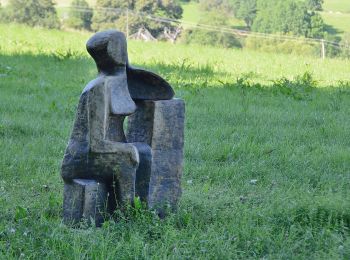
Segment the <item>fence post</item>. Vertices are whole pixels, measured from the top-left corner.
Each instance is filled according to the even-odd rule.
[[[322,55],[322,59],[325,59],[326,57],[325,41],[323,38],[321,41]]]

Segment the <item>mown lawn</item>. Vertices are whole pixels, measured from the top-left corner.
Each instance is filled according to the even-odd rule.
[[[346,0],[325,0],[323,6],[324,10],[329,11],[346,13],[350,13],[350,2]]]
[[[331,12],[333,13],[326,12],[322,12],[321,14],[324,20],[327,25],[331,25],[338,35],[342,36],[345,33],[350,33],[350,13],[341,13]]]
[[[60,164],[73,121],[80,91],[95,75],[95,65],[85,52],[84,43],[90,35],[35,29],[19,26],[0,25],[0,148],[0,259],[28,258],[33,259],[165,259],[228,259],[237,258],[298,259],[350,259],[350,119],[350,61],[313,58],[191,46],[134,42],[129,42],[129,55],[133,64],[146,67],[159,73],[172,83],[178,96],[185,99],[187,106],[185,157],[185,170],[183,180],[183,194],[178,213],[162,221],[146,211],[131,211],[117,222],[109,221],[101,228],[71,229],[61,223],[62,192],[63,183],[59,175]]]

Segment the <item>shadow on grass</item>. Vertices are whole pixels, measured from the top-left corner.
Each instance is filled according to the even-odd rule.
[[[325,27],[325,31],[327,31],[330,35],[337,36],[336,39],[340,41],[341,39],[342,38],[338,36],[339,34],[344,33],[341,29],[340,31],[339,29],[334,27],[333,25],[326,24],[324,25]]]

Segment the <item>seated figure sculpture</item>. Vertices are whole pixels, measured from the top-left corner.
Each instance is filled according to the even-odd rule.
[[[98,77],[89,83],[83,91],[80,98],[75,121],[72,132],[64,157],[61,170],[61,175],[65,183],[64,194],[63,217],[65,223],[76,223],[85,218],[89,221],[93,219],[97,226],[101,226],[106,214],[111,213],[118,207],[122,209],[128,205],[132,205],[136,196],[146,203],[150,209],[155,209],[162,218],[169,208],[175,210],[181,193],[181,180],[183,164],[184,124],[184,102],[179,99],[173,99],[174,92],[170,85],[158,75],[148,71],[131,67],[128,61],[126,38],[123,33],[113,30],[108,30],[94,35],[87,43],[87,50],[95,61],[98,71]],[[124,119],[128,117],[127,132],[124,131]]]

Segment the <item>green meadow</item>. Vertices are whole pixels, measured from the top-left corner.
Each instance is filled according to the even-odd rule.
[[[323,6],[324,10],[329,11],[346,13],[350,13],[350,2],[345,0],[325,0]]]
[[[131,209],[125,214],[118,214],[118,221],[110,219],[99,229],[90,227],[71,229],[61,223],[63,182],[60,177],[60,165],[73,122],[77,103],[82,89],[96,74],[95,64],[85,51],[85,42],[92,34],[86,33],[51,31],[15,25],[0,25],[0,259],[275,259],[350,259],[350,60],[328,59],[255,52],[246,50],[226,49],[158,43],[129,42],[129,55],[132,64],[150,69],[165,77],[174,87],[177,97],[185,99],[187,108],[186,115],[185,167],[182,184],[183,193],[178,212],[163,220],[158,219],[153,213],[143,209]]]

